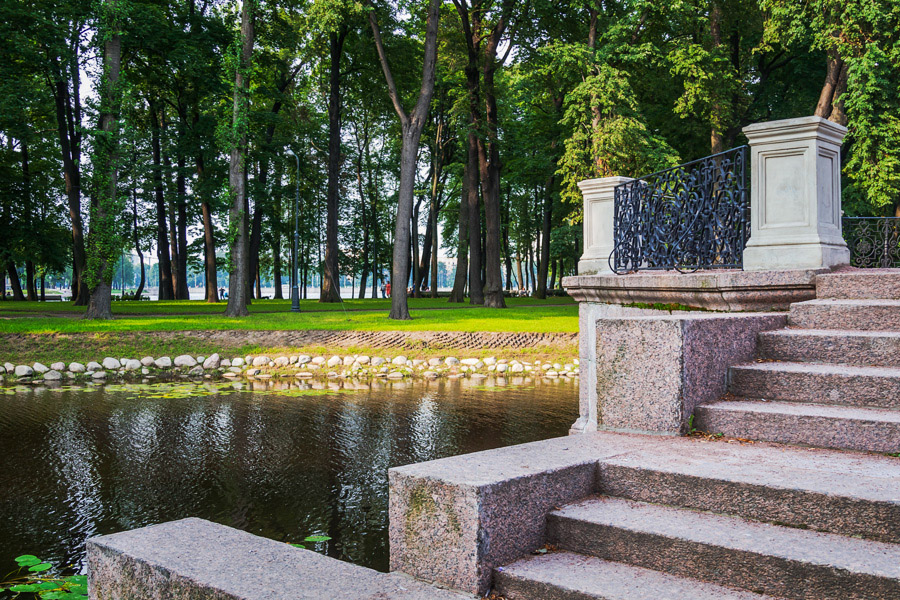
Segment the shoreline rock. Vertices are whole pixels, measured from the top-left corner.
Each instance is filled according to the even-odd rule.
[[[569,358],[561,362],[534,360],[512,356],[479,358],[475,357],[409,357],[402,354],[392,358],[357,354],[316,356],[281,354],[227,358],[215,353],[208,357],[188,355],[134,358],[124,357],[120,358],[106,357],[100,363],[93,361],[84,364],[77,362],[53,362],[50,368],[36,362],[33,366],[8,364],[3,369],[22,383],[58,382],[63,379],[74,382],[80,379],[99,381],[163,376],[197,379],[264,380],[293,379],[390,380],[421,379],[428,380],[465,378],[480,381],[493,376],[526,376],[545,380],[578,379],[580,371],[577,359]]]

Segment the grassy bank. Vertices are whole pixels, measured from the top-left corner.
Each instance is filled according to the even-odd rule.
[[[35,303],[18,303],[12,308],[0,303],[0,333],[16,334],[86,333],[156,331],[236,330],[311,330],[413,331],[578,332],[577,305],[567,299],[553,298],[540,305],[531,299],[510,299],[510,307],[504,310],[450,304],[442,300],[423,299],[418,302],[432,304],[411,309],[412,321],[398,321],[387,318],[387,307],[368,308],[365,303],[386,303],[380,300],[354,301],[362,304],[325,305],[310,301],[303,304],[300,313],[290,313],[288,301],[259,301],[254,304],[250,316],[237,319],[223,317],[224,304],[209,306],[203,302],[157,303],[127,303],[127,308],[147,306],[148,312],[139,314],[122,314],[122,306],[115,306],[119,315],[112,321],[89,321],[73,317],[74,309],[82,307],[40,305],[43,310],[36,314]]]
[[[213,304],[198,300],[183,301],[112,301],[112,312],[117,315],[169,315],[220,314],[225,311],[226,301]],[[0,316],[15,316],[27,314],[42,314],[75,317],[80,317],[86,310],[86,306],[76,306],[71,302],[32,302],[0,300]],[[391,299],[346,299],[341,303],[321,303],[316,300],[300,300],[302,312],[389,311]],[[478,309],[467,303],[449,303],[446,298],[408,298],[409,309],[441,310]],[[533,306],[537,307],[574,305],[574,300],[566,295],[542,300],[530,297],[506,299],[507,307],[514,308]],[[248,308],[251,313],[282,313],[290,310],[290,300],[255,300]]]
[[[575,343],[553,347],[465,350],[461,349],[417,347],[413,348],[379,348],[361,345],[347,347],[320,345],[287,346],[279,344],[229,342],[227,338],[213,341],[182,333],[162,334],[127,333],[123,334],[96,333],[85,334],[11,335],[2,337],[3,348],[0,352],[0,364],[7,361],[17,364],[32,364],[37,361],[48,365],[56,361],[79,362],[99,361],[108,356],[141,358],[148,355],[156,358],[162,356],[174,357],[182,354],[209,355],[216,352],[228,357],[263,354],[275,356],[296,354],[321,355],[357,355],[382,356],[390,359],[401,354],[426,359],[434,357],[484,358],[489,356],[558,362],[570,361],[579,354]]]
[[[241,336],[218,335],[214,340],[190,332],[231,332],[252,331],[291,332],[315,330],[336,331],[406,331],[546,333],[574,333],[578,331],[577,306],[570,298],[552,298],[542,301],[531,298],[510,298],[506,310],[487,309],[466,304],[450,304],[444,299],[410,299],[412,321],[396,321],[388,318],[389,300],[349,300],[340,305],[303,301],[300,313],[290,313],[290,301],[261,300],[253,303],[250,316],[239,319],[224,318],[224,302],[214,306],[201,301],[150,302],[116,302],[113,309],[117,317],[110,321],[87,321],[80,318],[83,308],[64,303],[0,302],[0,361],[19,363],[98,360],[106,356],[134,357],[225,352],[235,356],[265,352],[287,351],[283,343],[267,343],[265,338],[249,345]],[[328,354],[378,354],[391,356],[395,353],[409,352],[410,348],[386,351],[383,347],[304,347],[305,353]],[[424,357],[453,355],[479,357],[506,353],[500,350],[459,350],[418,348],[414,351]],[[568,347],[515,350],[515,355],[545,359],[556,356],[574,356],[577,352],[572,344]]]

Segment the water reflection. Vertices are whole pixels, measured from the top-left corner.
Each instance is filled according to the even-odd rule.
[[[278,540],[297,541],[312,533],[325,533],[334,539],[318,548],[332,556],[382,570],[387,570],[387,471],[388,467],[566,434],[577,411],[577,387],[570,381],[538,382],[519,378],[481,381],[376,382],[371,385],[348,382],[254,382],[247,384],[186,384],[163,386],[109,386],[105,388],[19,388],[0,397],[0,568],[11,567],[13,557],[27,552],[81,568],[86,537],[196,515]]]

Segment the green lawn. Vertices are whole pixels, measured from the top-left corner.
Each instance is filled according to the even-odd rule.
[[[449,303],[444,299],[410,299],[412,321],[396,321],[388,318],[389,300],[347,300],[344,306],[307,301],[301,303],[302,313],[289,312],[290,301],[255,301],[249,317],[238,319],[225,318],[222,314],[226,304],[210,305],[202,301],[156,302],[115,302],[112,311],[121,315],[111,321],[88,321],[76,318],[83,308],[66,303],[0,303],[0,333],[27,334],[158,331],[224,330],[312,330],[421,331],[578,332],[577,306],[570,298],[559,297],[541,301],[530,298],[507,298],[509,308],[500,310]]]
[[[162,315],[167,314],[220,314],[225,311],[226,300],[214,305],[198,300],[182,301],[114,301],[112,305],[114,314]],[[0,302],[0,317],[17,315],[23,313],[55,314],[73,316],[84,313],[86,306],[76,306],[71,302],[23,302],[6,300]],[[389,310],[391,299],[346,299],[342,304],[320,303],[315,300],[300,300],[301,310],[305,312],[318,312],[376,310]],[[475,308],[467,304],[451,304],[444,298],[409,298],[408,302],[410,309],[452,309]],[[505,299],[509,308],[530,306],[567,305],[574,304],[574,300],[567,296],[539,300],[531,297]],[[249,309],[251,313],[276,312],[288,311],[290,307],[290,300],[254,300]]]

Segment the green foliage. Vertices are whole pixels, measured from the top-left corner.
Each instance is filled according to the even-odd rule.
[[[10,580],[0,583],[0,588],[13,593],[17,597],[22,594],[33,594],[43,600],[88,600],[87,579],[84,575],[56,575],[52,564],[42,561],[34,555],[23,555],[15,558],[18,568]]]
[[[307,543],[320,543],[328,541],[332,539],[332,538],[326,535],[313,535],[305,537],[303,541]],[[302,544],[298,543],[291,543],[290,545],[300,548],[306,548],[306,546]],[[320,391],[318,390],[311,390],[314,391]],[[302,389],[297,391],[303,391]]]
[[[577,184],[580,180],[618,175],[631,176],[645,174],[678,164],[679,158],[674,149],[660,136],[650,131],[639,109],[635,95],[625,72],[607,64],[600,64],[567,96],[564,122],[573,132],[565,143],[565,152],[560,162],[559,171],[563,180],[563,200],[581,206],[582,200]]]
[[[819,52],[823,67],[825,55],[839,58],[846,63],[846,91],[838,98],[844,104],[849,132],[844,144],[845,205],[847,213],[859,215],[894,213],[900,206],[900,120],[897,115],[900,110],[900,5],[891,0],[816,0],[800,3],[781,0],[763,0],[762,5],[767,10],[766,43],[791,48],[809,48]]]

